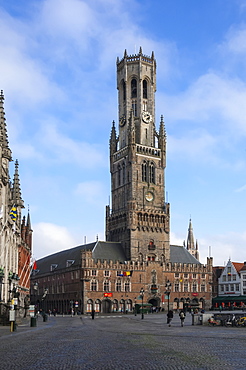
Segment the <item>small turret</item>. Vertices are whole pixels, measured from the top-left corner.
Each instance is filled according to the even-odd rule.
[[[115,126],[115,122],[113,120],[112,125],[112,126],[110,138],[110,155],[113,155],[117,150],[117,139]]]
[[[189,224],[187,240],[187,247],[186,247],[189,252],[199,261],[198,243],[197,240],[195,245],[194,239],[192,223],[191,219],[190,218]]]
[[[12,160],[12,155],[9,145],[7,133],[6,122],[4,108],[4,99],[3,90],[1,90],[0,97],[0,144],[2,147],[2,157],[3,157],[10,161]]]
[[[162,165],[164,168],[166,165],[166,132],[163,117],[163,115],[161,115],[161,119],[160,124],[158,138],[158,148],[161,149],[162,157],[161,155]]]
[[[13,184],[12,191],[12,195],[13,203],[17,206],[21,206],[19,207],[24,208],[24,203],[21,196],[20,182],[18,169],[19,163],[18,165],[18,160],[16,160],[15,165],[15,171]]]
[[[133,110],[131,110],[130,113],[128,129],[128,143],[131,144],[135,144],[136,140],[135,139],[135,133],[136,135],[135,128],[134,117]]]

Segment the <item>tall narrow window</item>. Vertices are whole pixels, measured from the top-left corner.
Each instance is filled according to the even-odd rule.
[[[134,98],[134,100],[132,100],[132,106],[133,114],[136,118],[137,116],[137,102]]]
[[[122,85],[123,97],[124,102],[126,99],[126,86],[125,81],[122,81]]]
[[[155,183],[155,167],[153,163],[152,162],[149,168],[150,182],[151,183]]]
[[[116,290],[117,292],[121,292],[121,280],[117,280],[116,285]]]
[[[132,79],[131,84],[131,98],[136,98],[137,96],[137,81],[136,79]]]
[[[147,182],[147,164],[145,161],[142,165],[142,180],[143,182]]]
[[[147,82],[145,79],[143,82],[143,98],[146,99],[147,99]]]
[[[107,292],[111,289],[110,288],[109,281],[105,280],[107,281],[104,281],[103,286],[103,290]]]
[[[122,182],[124,186],[125,183],[125,165],[123,162],[122,169]]]
[[[121,168],[119,164],[118,169],[118,186],[122,185],[121,184]]]

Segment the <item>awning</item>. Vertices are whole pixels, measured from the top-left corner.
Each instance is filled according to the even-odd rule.
[[[225,302],[223,303],[232,302],[230,303],[237,302],[241,302],[246,303],[246,296],[218,296],[220,297],[216,297],[212,299],[212,303],[214,304],[215,303],[220,303]]]

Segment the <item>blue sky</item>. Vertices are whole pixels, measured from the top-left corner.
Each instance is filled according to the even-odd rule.
[[[198,241],[201,262],[205,263],[210,249],[216,265],[223,265],[229,258],[238,262],[246,260],[245,194],[246,190],[246,0],[212,0],[208,1],[186,0],[22,0],[0,0],[0,51],[0,89],[4,90],[6,115],[10,145],[14,160],[18,158],[22,193],[26,209],[29,203],[33,230],[33,254],[36,259],[57,251],[81,244],[95,240],[96,236],[104,241],[105,207],[109,202],[110,186],[108,151],[111,122],[117,119],[116,58],[122,57],[125,49],[131,54],[138,52],[141,45],[144,54],[149,55],[154,51],[157,65],[156,122],[164,115],[168,140],[167,153],[166,188],[171,206],[171,243],[182,244],[187,237],[188,224],[191,216],[195,237]],[[14,173],[14,163],[11,163],[11,173]]]

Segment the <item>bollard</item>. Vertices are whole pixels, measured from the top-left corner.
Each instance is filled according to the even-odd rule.
[[[36,317],[31,317],[30,327],[31,326],[32,327],[36,327],[37,326],[37,322]]]

